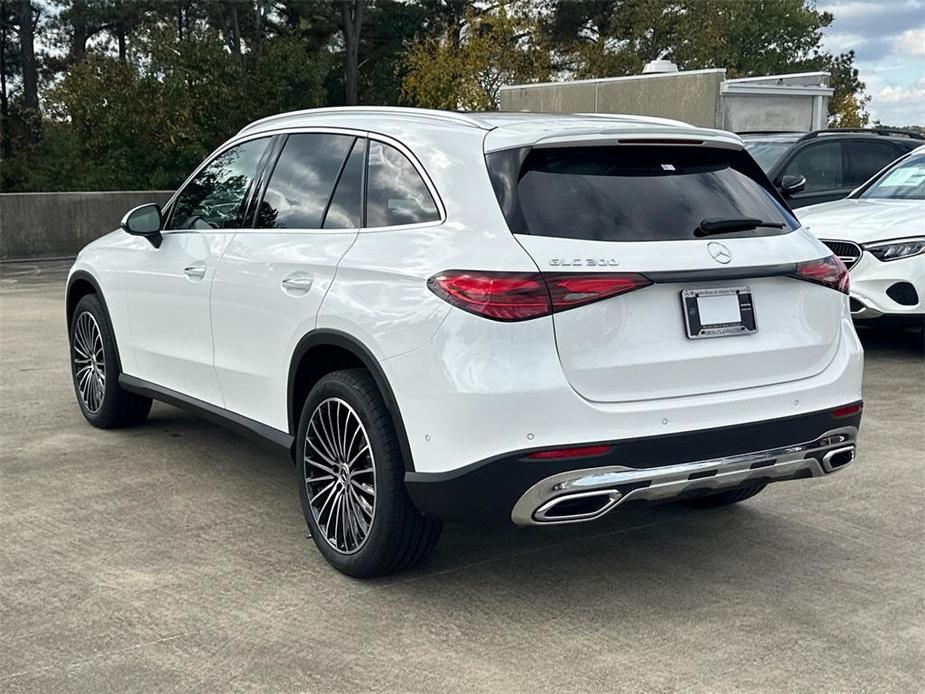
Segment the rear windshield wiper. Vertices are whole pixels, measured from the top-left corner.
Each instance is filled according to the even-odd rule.
[[[780,228],[784,228],[785,224],[781,222],[766,221],[754,218],[708,218],[702,220],[694,231],[694,236],[699,237],[736,232],[753,229],[761,227]]]

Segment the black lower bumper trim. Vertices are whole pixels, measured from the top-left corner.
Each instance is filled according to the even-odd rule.
[[[424,513],[441,519],[495,522],[509,520],[513,506],[525,491],[545,478],[567,471],[617,465],[642,469],[705,460],[811,441],[828,431],[841,427],[859,427],[861,412],[847,417],[835,417],[829,409],[806,414],[740,425],[656,436],[588,443],[613,446],[611,453],[590,458],[559,460],[526,458],[527,454],[539,449],[521,450],[475,463],[460,469],[445,473],[408,472],[405,476],[406,487],[417,508]]]

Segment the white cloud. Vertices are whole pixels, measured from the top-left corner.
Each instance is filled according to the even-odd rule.
[[[912,57],[920,57],[925,58],[925,27],[914,29],[909,29],[905,31],[893,40],[893,49],[898,53]],[[922,69],[925,70],[925,65]]]
[[[925,75],[914,83],[906,86],[886,84],[873,93],[870,110],[873,116],[885,124],[892,125],[920,125],[925,123]]]
[[[824,49],[837,54],[854,48],[856,55],[855,64],[871,98],[867,108],[873,118],[889,125],[925,125],[925,16],[925,0],[882,0],[862,2],[855,0],[819,0],[816,8],[833,13],[834,22],[822,32]]]
[[[899,102],[914,99],[925,103],[925,76],[914,84],[906,87],[900,86],[888,85],[881,88],[877,94],[877,98],[882,101],[889,103]]]

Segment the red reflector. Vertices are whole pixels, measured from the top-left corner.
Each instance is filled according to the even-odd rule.
[[[546,459],[577,458],[588,457],[600,455],[610,452],[613,448],[609,446],[588,446],[584,447],[565,448],[542,451],[536,451],[528,454],[526,458],[535,459]]]
[[[851,416],[861,412],[863,407],[863,402],[859,402],[849,405],[842,406],[832,410],[831,414],[833,417],[840,418]]]
[[[842,261],[837,257],[833,255],[827,257],[798,264],[794,275],[796,278],[816,283],[849,295],[849,281],[848,270]]]
[[[428,280],[428,287],[439,297],[460,309],[495,320],[506,321],[528,320],[573,308],[629,292],[649,285],[651,281],[643,276],[636,274],[595,273],[590,274],[568,273],[514,273],[450,270],[435,275]]]

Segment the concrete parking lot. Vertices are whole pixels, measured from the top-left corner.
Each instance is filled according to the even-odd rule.
[[[291,464],[283,453],[157,403],[146,426],[124,431],[96,431],[82,420],[70,382],[63,309],[66,263],[0,265],[0,692],[252,691],[522,692],[549,691],[920,691],[925,681],[925,443],[925,369],[919,344],[910,333],[866,332],[865,415],[857,464],[827,479],[777,484],[739,507],[702,512],[671,505],[633,510],[587,525],[542,529],[447,527],[435,557],[418,571],[363,583],[334,573],[307,538]]]

